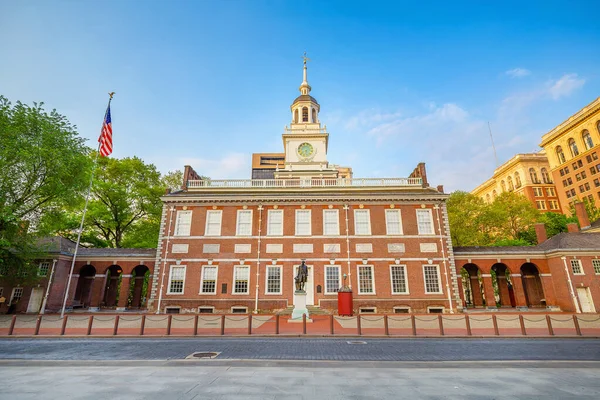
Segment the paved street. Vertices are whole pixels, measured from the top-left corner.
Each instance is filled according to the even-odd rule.
[[[431,368],[424,366],[379,365],[374,368],[365,368],[360,362],[322,362],[323,366],[315,365],[307,366],[298,361],[287,365],[263,366],[238,364],[230,365],[207,365],[205,361],[188,361],[186,366],[181,366],[181,361],[155,365],[153,361],[137,362],[142,364],[125,366],[96,364],[70,366],[71,361],[57,362],[52,366],[41,366],[33,362],[28,365],[7,365],[5,361],[0,363],[0,399],[13,400],[67,399],[74,400],[156,399],[201,400],[255,400],[283,399],[287,400],[402,399],[595,399],[600,398],[600,368],[583,365],[578,367],[536,363],[538,367],[508,365],[482,368],[477,364]]]
[[[296,338],[201,338],[179,339],[135,339],[115,338],[111,339],[0,339],[0,359],[59,360],[171,360],[182,359],[194,352],[220,352],[218,359],[320,360],[387,361],[458,361],[477,360],[481,361],[508,360],[577,360],[600,361],[600,340],[596,339],[448,339],[414,339],[324,338],[320,339]]]
[[[155,399],[205,400],[300,399],[313,400],[409,398],[414,399],[600,399],[600,340],[586,339],[360,339],[254,338],[135,339],[110,339],[2,339],[0,346],[0,400],[72,399],[76,400]],[[185,359],[189,354],[200,351],[221,352],[216,359]]]

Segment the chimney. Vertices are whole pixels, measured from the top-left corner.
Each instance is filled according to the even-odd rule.
[[[581,202],[576,202],[575,205],[575,212],[579,222],[579,224],[582,230],[586,229],[590,227],[590,223],[588,215],[585,207],[585,203]]]
[[[437,187],[437,191],[441,193],[444,193],[444,189],[443,185],[438,185]]]
[[[535,231],[537,239],[537,243],[540,244],[546,241],[547,239],[547,234],[546,230],[545,225],[544,223],[536,223],[535,226]]]
[[[567,225],[567,229],[569,233],[578,232],[579,230],[578,224],[576,223],[568,223]]]

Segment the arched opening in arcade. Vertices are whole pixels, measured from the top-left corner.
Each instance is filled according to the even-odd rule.
[[[74,297],[74,306],[80,306],[85,308],[89,307],[91,301],[92,289],[92,285],[94,281],[96,273],[96,268],[89,264],[82,267],[79,272],[79,276],[77,285]]]
[[[516,302],[512,283],[511,281],[510,272],[505,264],[501,263],[497,263],[491,267],[492,284],[497,305],[500,307],[516,307]]]
[[[521,266],[520,272],[527,304],[528,307],[546,307],[546,302],[541,280],[538,269],[534,263],[526,263]]]
[[[149,268],[143,265],[138,265],[133,269],[131,278],[130,279],[130,285],[128,295],[128,301],[127,303],[129,308],[142,308],[146,306],[148,288],[150,276]]]
[[[483,307],[485,304],[485,298],[483,293],[481,273],[477,265],[471,263],[463,266],[461,270],[461,274],[463,290],[463,296],[466,307]]]
[[[122,280],[122,268],[117,265],[113,265],[106,269],[106,284],[104,294],[104,307],[116,307],[119,301],[119,297]]]

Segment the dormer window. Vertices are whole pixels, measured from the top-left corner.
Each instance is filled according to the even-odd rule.
[[[308,111],[308,107],[303,107],[302,110],[302,121],[304,122],[308,122],[308,118],[309,114]]]

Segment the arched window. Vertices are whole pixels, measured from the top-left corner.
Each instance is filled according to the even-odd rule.
[[[582,137],[586,150],[590,150],[594,145],[590,134],[586,129],[582,134]]]
[[[552,182],[546,168],[542,168],[541,171],[542,179],[544,183],[548,184],[552,183]]]
[[[529,171],[530,176],[532,183],[541,183],[538,180],[537,174],[534,168],[530,168]]]
[[[501,186],[502,192],[505,192],[506,190],[506,185],[504,180],[501,181]]]
[[[566,157],[565,159],[564,153],[561,146],[557,146],[555,151],[559,162],[561,164],[566,162]]]
[[[312,122],[315,123],[317,122],[317,115],[316,110],[314,107],[312,110]]]
[[[597,124],[597,130],[600,136],[600,121],[598,121]]]
[[[507,177],[508,190],[512,192],[514,189],[513,180],[512,182],[512,177],[510,176]]]
[[[496,190],[493,190],[492,196],[494,200],[496,199],[497,195],[497,194]]]
[[[579,155],[579,153],[575,140],[572,138],[570,138],[568,142],[568,145],[570,149],[571,155],[573,157],[575,157]]]
[[[490,194],[488,194],[490,193],[486,194],[486,202],[489,203],[491,202],[490,198]]]
[[[303,107],[302,110],[302,121],[304,122],[308,122],[308,118],[309,112],[308,114],[308,109],[307,107]]]
[[[521,186],[521,181],[520,176],[518,172],[515,172],[514,177],[515,175],[515,180],[516,188],[520,188]]]
[[[294,123],[298,123],[298,110],[297,108],[294,112]]]

